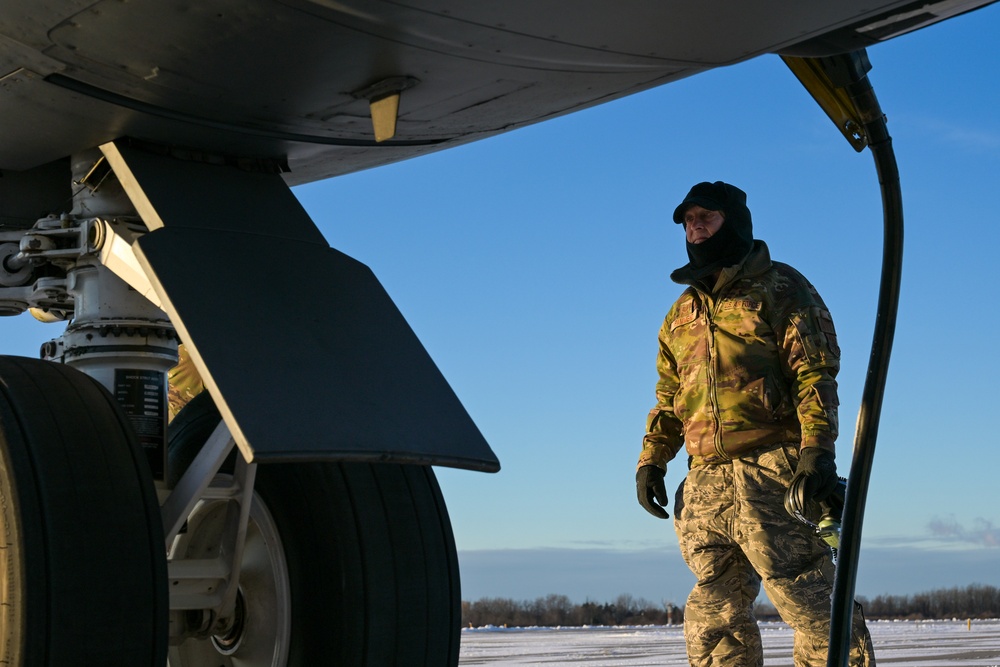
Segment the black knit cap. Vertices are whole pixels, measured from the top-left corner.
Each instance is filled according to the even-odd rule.
[[[729,217],[731,213],[740,214],[735,209],[741,207],[746,210],[746,193],[735,186],[719,181],[712,183],[704,181],[693,186],[684,199],[676,208],[673,215],[674,223],[683,224],[685,212],[692,206],[697,205],[709,210],[722,211]],[[749,210],[746,215],[749,217]]]
[[[686,212],[691,206],[698,205],[708,210],[723,211],[724,222],[715,234],[699,244],[686,243],[689,264],[681,269],[698,278],[708,276],[722,268],[736,264],[744,258],[753,248],[753,231],[751,214],[746,204],[746,193],[737,187],[720,181],[699,183],[693,186],[681,204],[675,209],[673,218],[675,222],[682,223]]]

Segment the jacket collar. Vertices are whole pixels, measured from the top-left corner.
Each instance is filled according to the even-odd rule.
[[[765,242],[760,240],[754,240],[754,245],[750,252],[738,263],[722,269],[718,279],[713,287],[700,278],[695,277],[693,268],[690,263],[672,272],[670,277],[674,282],[684,285],[688,285],[711,294],[716,293],[726,285],[740,278],[759,275],[771,268],[772,263],[768,249]]]

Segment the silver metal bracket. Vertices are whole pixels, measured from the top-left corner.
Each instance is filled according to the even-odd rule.
[[[170,584],[170,607],[171,611],[190,610],[203,610],[211,614],[212,620],[206,624],[205,632],[218,633],[231,620],[235,607],[244,548],[253,498],[256,464],[247,463],[242,456],[235,456],[235,468],[232,476],[217,473],[234,447],[234,442],[224,422],[220,422],[161,507],[165,536],[169,554],[168,573]],[[186,520],[198,511],[199,504],[222,500],[227,503],[225,520],[218,548],[210,558],[189,558],[179,552],[178,545]],[[184,634],[187,628],[178,632]]]

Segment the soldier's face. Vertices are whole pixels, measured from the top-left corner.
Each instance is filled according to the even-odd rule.
[[[703,242],[715,234],[721,227],[724,221],[724,214],[720,211],[709,210],[697,205],[693,205],[684,213],[684,225],[687,243],[698,244]]]

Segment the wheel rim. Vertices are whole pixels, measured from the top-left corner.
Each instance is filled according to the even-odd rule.
[[[6,455],[5,448],[0,447],[0,496],[5,501],[0,503],[0,535],[4,535],[7,542],[7,548],[0,550],[0,595],[0,637],[5,638],[0,647],[0,664],[21,665],[22,630],[25,623],[24,597],[23,582],[25,577],[24,570],[22,541],[23,537],[21,522],[7,499],[15,495],[13,488],[14,481]]]
[[[260,496],[255,493],[252,502],[240,577],[236,611],[232,627],[226,632],[207,638],[190,638],[169,650],[169,667],[283,667],[287,666],[291,621],[291,599],[287,565],[276,523]],[[211,558],[218,554],[228,503],[222,500],[200,501],[188,519],[188,530],[180,536],[171,550],[170,558]]]

